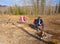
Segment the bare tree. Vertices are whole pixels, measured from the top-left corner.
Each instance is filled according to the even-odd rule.
[[[59,14],[60,12],[60,0],[59,1]]]
[[[57,14],[59,13],[60,9],[59,10],[60,6],[60,0],[58,4],[56,4],[56,10],[55,10]]]
[[[41,0],[41,14],[44,14],[44,9],[46,0]]]
[[[33,7],[35,8],[33,9],[35,14],[39,14],[39,0],[31,0]]]

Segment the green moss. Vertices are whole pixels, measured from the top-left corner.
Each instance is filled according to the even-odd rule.
[[[49,44],[58,44],[58,40],[56,39],[52,39],[52,40],[47,43]]]

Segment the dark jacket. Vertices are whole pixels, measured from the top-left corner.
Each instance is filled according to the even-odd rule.
[[[43,22],[43,20],[41,19],[37,19],[36,22],[36,24],[39,24],[39,21],[41,25]]]

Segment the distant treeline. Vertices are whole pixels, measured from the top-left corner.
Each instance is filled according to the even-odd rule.
[[[44,14],[51,15],[60,13],[60,3],[53,6],[51,5],[51,1],[53,0],[49,1],[48,7],[46,4],[46,0],[31,0],[32,5],[26,5],[25,2],[27,1],[24,1],[24,6],[18,6],[15,4],[14,6],[6,7],[0,7],[0,14],[8,14],[21,15],[33,15]],[[40,3],[40,1],[41,1],[41,2]]]

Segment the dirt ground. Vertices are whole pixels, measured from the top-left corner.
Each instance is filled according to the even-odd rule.
[[[19,15],[0,15],[0,44],[47,44],[47,41],[51,39],[51,36],[50,39],[42,40],[36,36],[36,30],[30,27],[29,24],[31,24],[32,20],[33,22],[33,18],[31,19],[32,18],[28,19],[30,18],[26,19],[28,20],[26,24],[20,24],[19,21]],[[48,22],[45,27],[47,27],[44,29],[48,29],[46,31],[51,28],[47,26]],[[48,38],[50,36],[48,35],[53,35],[51,34],[47,34]],[[28,21],[31,20],[30,22]],[[59,30],[59,32],[60,32],[60,31]]]

